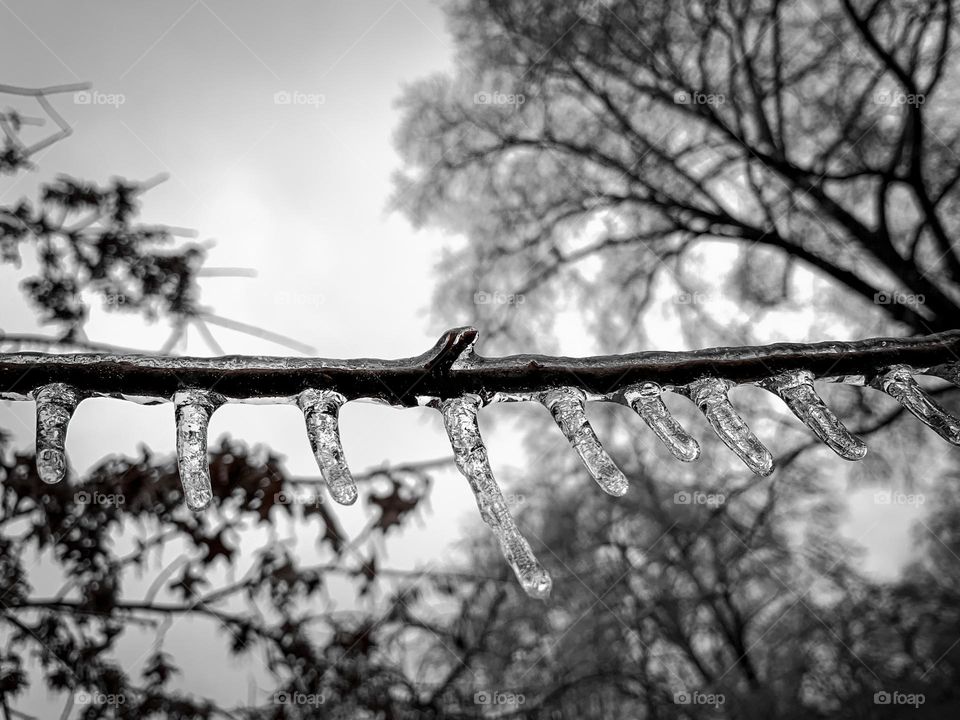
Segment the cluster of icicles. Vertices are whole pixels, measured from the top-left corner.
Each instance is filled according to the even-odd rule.
[[[534,598],[547,598],[552,581],[517,528],[493,474],[476,419],[484,400],[473,394],[433,403],[441,412],[459,470],[469,481],[482,517],[495,533],[503,552],[525,591]],[[747,426],[727,398],[733,382],[709,376],[684,386],[665,388],[650,382],[626,387],[622,396],[678,460],[691,461],[700,456],[700,447],[669,412],[661,397],[666,390],[685,395],[697,405],[716,434],[755,473],[768,476],[775,466],[771,454]],[[179,470],[187,505],[194,510],[202,510],[213,500],[207,455],[207,430],[211,414],[226,400],[207,390],[187,390],[174,395]],[[348,505],[357,501],[357,488],[346,463],[338,429],[338,413],[346,398],[336,391],[309,389],[298,395],[297,404],[303,412],[310,444],[330,493],[336,502]],[[559,387],[538,395],[596,483],[609,495],[625,495],[629,483],[599,441],[585,414],[586,395],[577,388]],[[793,413],[840,457],[857,461],[865,456],[866,446],[846,429],[815,392],[812,373],[801,370],[780,374],[757,383],[780,397]],[[42,481],[55,484],[65,476],[66,464],[64,445],[68,422],[82,396],[76,389],[60,383],[43,386],[32,393],[37,405],[37,468]],[[960,445],[960,420],[950,415],[917,384],[911,367],[897,365],[871,383],[898,401],[902,406],[952,444]]]

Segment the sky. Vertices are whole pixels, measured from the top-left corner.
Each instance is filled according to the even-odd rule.
[[[325,357],[408,357],[428,349],[445,328],[428,314],[440,251],[456,239],[430,229],[415,231],[401,214],[387,210],[392,174],[401,166],[391,138],[401,118],[395,104],[405,83],[453,68],[453,48],[438,6],[426,0],[377,0],[262,3],[188,0],[159,3],[57,3],[40,0],[0,0],[0,51],[5,61],[0,83],[29,87],[91,81],[89,103],[68,94],[52,100],[75,132],[37,157],[38,171],[0,178],[0,203],[33,196],[37,184],[60,173],[102,182],[115,175],[142,181],[165,172],[170,178],[143,197],[142,220],[195,229],[198,241],[212,243],[206,266],[255,268],[256,278],[210,278],[202,281],[202,301],[220,315],[294,337]],[[356,471],[387,462],[404,462],[450,455],[437,412],[419,409],[400,410],[352,402],[342,412],[341,428],[347,459]],[[84,401],[71,425],[67,449],[74,467],[82,472],[107,454],[136,452],[142,442],[160,454],[174,451],[172,406],[145,407],[112,399]],[[398,542],[387,543],[392,567],[415,567],[445,559],[464,528],[479,525],[466,482],[451,472],[439,474],[431,499],[432,510]],[[284,456],[287,469],[295,475],[317,474],[300,415],[295,407],[231,405],[216,411],[209,437],[228,433],[251,444],[263,443]],[[852,515],[849,534],[874,545],[873,564],[882,568],[904,558],[910,515],[865,499],[861,504],[870,511]],[[184,688],[225,700],[259,700],[249,682],[260,670],[238,667],[225,674],[207,649],[190,657]],[[87,328],[90,339],[155,350],[167,340],[169,325],[95,311]],[[23,272],[0,265],[0,328],[8,332],[43,332],[16,287]],[[483,421],[496,470],[521,458],[511,424]],[[0,403],[0,426],[13,430],[18,447],[33,441],[33,406],[28,403]],[[228,354],[289,354],[289,350],[240,333],[214,328],[218,342]],[[168,642],[196,645],[198,626],[186,621],[171,631]],[[348,528],[361,527],[366,509],[356,506],[339,512]],[[214,354],[192,333],[179,353]],[[35,687],[30,698],[41,709],[62,706]],[[9,102],[26,114],[39,114],[29,101]],[[142,659],[142,648],[125,649],[131,659]]]

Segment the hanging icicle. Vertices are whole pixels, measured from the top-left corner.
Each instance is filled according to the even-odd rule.
[[[757,474],[772,473],[773,458],[736,412],[726,394],[736,384],[752,384],[777,394],[803,423],[839,456],[856,461],[867,451],[863,442],[848,431],[817,395],[813,381],[869,385],[884,391],[951,443],[960,444],[960,422],[919,387],[913,375],[928,374],[960,386],[960,329],[922,338],[881,338],[847,343],[779,344],[760,347],[718,348],[687,352],[648,352],[581,359],[533,355],[487,358],[474,352],[477,330],[458,327],[445,333],[428,352],[399,360],[254,357],[200,358],[105,354],[0,353],[0,399],[37,401],[37,469],[42,481],[55,484],[67,473],[64,444],[68,423],[79,401],[87,397],[122,397],[143,402],[175,400],[179,467],[188,506],[202,510],[212,499],[207,453],[207,428],[211,414],[221,403],[251,401],[296,402],[304,414],[309,441],[333,498],[344,505],[356,502],[358,492],[345,460],[338,429],[339,409],[349,400],[368,398],[403,407],[440,403],[460,469],[469,478],[486,521],[491,524],[527,591],[536,596],[546,595],[550,581],[517,530],[493,478],[476,424],[476,411],[483,402],[538,401],[544,403],[596,482],[609,494],[623,495],[628,481],[604,449],[585,416],[586,399],[629,404],[678,460],[691,461],[700,457],[700,447],[670,413],[661,396],[670,390],[694,400],[718,436]],[[207,387],[215,381],[218,392],[181,389]]]
[[[717,435],[754,473],[765,476],[772,473],[774,464],[772,455],[755,436],[730,403],[727,394],[733,383],[719,378],[707,377],[691,383],[686,389],[694,403],[699,407]]]
[[[59,382],[39,387],[33,394],[36,404],[36,461],[38,474],[41,480],[49,484],[59,483],[65,477],[67,465],[65,447],[66,435],[69,422],[81,398],[77,389]]]
[[[298,396],[298,405],[303,412],[310,444],[330,493],[336,502],[345,505],[353,504],[358,498],[357,488],[344,456],[338,425],[339,410],[345,401],[344,396],[334,391],[307,389]]]
[[[861,440],[850,433],[824,403],[814,388],[812,374],[806,371],[792,371],[777,375],[759,383],[760,386],[778,395],[795,415],[799,419],[839,456],[852,461],[863,459],[867,451],[867,447]]]
[[[624,398],[630,406],[645,422],[675,457],[682,461],[689,462],[698,459],[702,450],[696,440],[687,433],[669,411],[661,398],[663,390],[657,383],[647,382],[628,387],[624,391]]]
[[[960,420],[952,416],[925,392],[914,379],[910,368],[900,365],[892,368],[878,379],[877,384],[882,390],[895,399],[914,416],[950,443],[960,446]]]
[[[552,585],[550,577],[536,558],[527,540],[520,534],[490,467],[485,446],[480,435],[477,414],[482,400],[476,395],[468,395],[462,398],[446,400],[440,404],[446,430],[452,446],[457,467],[467,479],[474,494],[482,519],[491,527],[499,542],[502,552],[514,571],[523,589],[533,598],[546,599],[549,595]]]
[[[602,489],[609,494],[618,497],[623,496],[628,490],[628,480],[603,447],[588,421],[585,410],[586,397],[582,391],[567,387],[553,390],[546,393],[543,400],[562,432],[581,458],[583,464],[593,478]]]
[[[179,472],[187,506],[194,511],[204,510],[212,501],[212,489],[209,468],[207,448],[207,439],[209,419],[214,411],[224,402],[224,398],[210,391],[189,390],[176,393],[174,399],[177,436],[177,452]]]

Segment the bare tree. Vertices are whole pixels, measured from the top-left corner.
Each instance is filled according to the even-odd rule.
[[[960,267],[956,222],[958,134],[953,112],[955,6],[948,0],[807,3],[785,1],[648,3],[611,0],[530,5],[510,0],[466,0],[450,3],[450,20],[459,50],[459,72],[422,81],[406,91],[398,140],[409,167],[399,178],[396,203],[417,221],[443,224],[466,234],[471,241],[443,263],[449,280],[437,289],[445,308],[455,299],[457,315],[485,319],[486,329],[509,333],[529,344],[562,298],[574,295],[579,309],[606,347],[638,340],[640,313],[654,300],[661,275],[688,292],[714,273],[698,250],[731,242],[741,249],[738,272],[729,277],[729,290],[753,312],[781,304],[791,296],[791,271],[799,265],[842,293],[836,307],[817,310],[872,328],[894,321],[907,333],[947,329],[957,322]],[[476,293],[496,293],[526,301],[515,313],[473,298]]]

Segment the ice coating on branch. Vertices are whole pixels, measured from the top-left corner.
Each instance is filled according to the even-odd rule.
[[[759,383],[760,386],[778,395],[798,418],[838,455],[848,460],[860,460],[866,455],[867,447],[860,439],[850,433],[826,405],[816,392],[813,383],[813,374],[807,371],[800,370],[786,372],[772,377]]]
[[[882,390],[898,401],[908,411],[950,443],[960,446],[960,420],[950,414],[927,394],[913,378],[911,369],[906,366],[895,366],[878,379]]]
[[[67,467],[65,448],[66,435],[69,422],[81,398],[75,388],[60,382],[39,387],[33,394],[36,404],[36,462],[38,474],[42,481],[51,484],[59,483],[65,476]]]
[[[624,397],[630,406],[644,421],[676,458],[686,462],[696,460],[700,455],[700,447],[696,440],[688,434],[671,414],[661,398],[662,388],[657,384],[650,381],[625,388]]]
[[[506,559],[513,569],[521,585],[528,595],[537,599],[546,599],[549,595],[553,581],[534,555],[529,544],[519,531],[509,511],[502,493],[493,475],[479,430],[477,414],[481,401],[477,395],[467,395],[463,397],[442,401],[440,407],[446,430],[452,446],[457,467],[469,482],[484,522],[490,526],[497,538]]]
[[[752,471],[760,475],[769,475],[773,470],[773,457],[757,438],[738,414],[729,401],[727,393],[734,383],[718,378],[704,378],[690,384],[687,388],[690,397],[698,406],[718,436],[729,448],[735,452]]]
[[[208,391],[190,390],[176,393],[174,398],[177,438],[176,442],[179,472],[187,506],[194,511],[200,511],[207,507],[212,499],[212,490],[209,469],[207,447],[207,438],[209,419],[213,412],[224,400],[218,395]]]
[[[298,396],[298,405],[303,412],[309,440],[314,454],[330,493],[336,502],[346,505],[352,504],[357,500],[358,494],[356,485],[345,459],[338,427],[339,410],[345,401],[345,397],[336,391],[308,389]]]
[[[628,480],[603,447],[588,421],[585,410],[586,395],[578,389],[568,387],[551,390],[544,394],[543,403],[550,411],[554,419],[564,435],[581,458],[582,463],[600,487],[609,494],[618,497],[623,496],[628,490]]]

